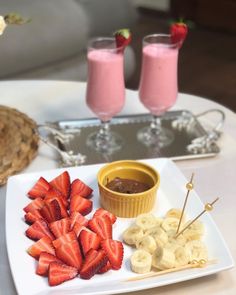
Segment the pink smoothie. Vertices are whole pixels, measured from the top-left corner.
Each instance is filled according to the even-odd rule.
[[[125,89],[123,67],[123,53],[117,53],[105,50],[93,50],[88,53],[88,82],[87,87],[86,100],[87,104],[94,113],[104,122],[110,120],[111,118],[122,110],[125,100]]]
[[[144,105],[154,115],[159,115],[163,113],[171,107],[175,103],[177,96],[178,89],[177,82],[177,71],[178,53],[178,49],[174,48],[168,48],[167,46],[160,44],[151,44],[144,46],[143,51],[142,67],[139,91],[140,100]]]

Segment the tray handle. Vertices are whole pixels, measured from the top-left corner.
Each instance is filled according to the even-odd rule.
[[[200,153],[213,152],[217,152],[218,148],[216,145],[217,140],[219,139],[222,133],[222,131],[221,130],[224,124],[225,120],[225,114],[222,110],[216,109],[212,109],[205,111],[195,115],[195,118],[198,119],[202,117],[204,117],[212,113],[217,113],[220,117],[218,121],[216,123],[210,130],[206,131],[206,135],[193,139],[189,145],[187,147],[188,152],[195,154]]]
[[[46,136],[40,132],[40,130],[45,131],[53,136],[53,138],[61,142],[63,145],[67,143],[76,136],[72,133],[64,133],[60,131],[56,128],[49,124],[40,124],[42,125],[37,125],[37,133],[41,141],[58,152],[61,158],[60,166],[64,167],[71,166],[78,166],[84,164],[86,161],[86,156],[81,154],[81,153],[74,154],[72,150],[68,151],[64,151],[60,149],[57,145],[53,144],[48,138],[48,135]]]

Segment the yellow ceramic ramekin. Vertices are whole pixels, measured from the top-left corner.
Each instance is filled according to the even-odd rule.
[[[157,191],[160,183],[160,175],[155,169],[148,165],[141,162],[130,160],[123,160],[109,163],[101,168],[98,173],[98,183],[100,195],[100,202],[102,207],[107,210],[120,217],[135,217],[142,213],[149,212],[153,207],[155,203]],[[139,181],[145,183],[149,184],[151,188],[148,190],[140,193],[132,194],[121,193],[113,191],[107,188],[106,184],[111,181],[117,177],[131,179]]]

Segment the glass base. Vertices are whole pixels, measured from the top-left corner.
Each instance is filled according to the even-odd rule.
[[[172,131],[168,129],[163,127],[159,130],[154,129],[149,126],[148,127],[144,127],[144,128],[138,131],[137,137],[140,142],[149,147],[154,147],[163,148],[169,145],[173,142],[174,138],[174,135]]]
[[[109,132],[110,133],[101,135],[99,132],[95,132],[89,135],[86,142],[87,146],[96,151],[105,154],[111,154],[121,149],[124,143],[122,137],[117,134],[113,132],[109,131]]]

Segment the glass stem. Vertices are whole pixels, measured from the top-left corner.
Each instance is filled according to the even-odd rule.
[[[98,140],[107,140],[109,136],[110,130],[110,121],[101,121],[101,126],[97,135]]]
[[[161,131],[161,117],[156,115],[153,115],[153,116],[150,126],[150,130],[152,134],[159,134]]]

